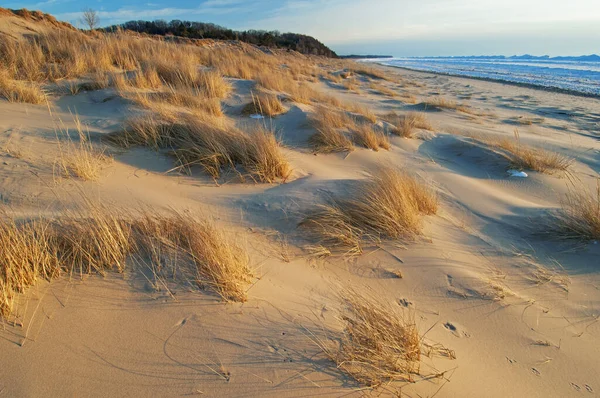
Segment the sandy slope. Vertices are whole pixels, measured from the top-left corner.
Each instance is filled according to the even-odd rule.
[[[113,159],[98,182],[83,183],[56,177],[51,168],[56,155],[54,125],[59,119],[72,128],[71,112],[76,112],[95,138],[115,130],[134,108],[105,90],[52,99],[51,107],[0,103],[0,190],[3,208],[18,214],[31,215],[65,210],[85,195],[117,207],[175,208],[218,217],[224,228],[230,228],[249,249],[258,279],[249,291],[250,300],[244,304],[221,304],[216,297],[182,283],[168,282],[169,288],[154,289],[146,270],[132,267],[124,274],[62,280],[32,288],[19,300],[23,326],[0,326],[0,396],[259,396],[360,396],[368,393],[337,372],[311,341],[305,327],[334,320],[335,310],[332,283],[348,284],[376,292],[382,299],[412,308],[426,337],[455,350],[457,360],[438,359],[425,363],[445,376],[404,387],[407,396],[502,397],[595,396],[600,390],[598,371],[600,364],[600,246],[592,243],[580,249],[550,242],[536,234],[547,211],[558,206],[568,179],[531,172],[526,180],[507,177],[505,161],[470,142],[465,135],[485,133],[510,137],[518,126],[523,141],[576,157],[573,174],[591,188],[600,169],[600,104],[597,100],[480,81],[387,69],[420,85],[408,88],[420,101],[438,94],[470,104],[480,116],[451,111],[426,111],[435,128],[433,132],[420,131],[418,139],[392,138],[392,150],[376,152],[360,148],[349,155],[313,155],[305,143],[312,130],[306,121],[312,106],[289,104],[290,112],[274,119],[294,168],[293,179],[282,185],[239,184],[232,175],[217,186],[199,171],[188,177],[168,172],[173,161],[148,150],[112,151]],[[440,214],[427,218],[426,238],[403,246],[390,242],[350,262],[342,259],[314,261],[299,247],[304,241],[295,227],[303,212],[330,192],[343,192],[348,183],[383,165],[395,165],[419,174],[434,184],[442,199]],[[350,101],[360,101],[382,114],[391,110],[418,110],[422,107],[378,95],[365,88],[356,95],[319,82],[319,88]],[[239,108],[249,101],[251,82],[233,81],[237,92],[226,101],[227,113],[242,123]],[[555,259],[561,266],[544,282],[539,270],[551,268]],[[530,125],[515,125],[514,117],[543,118]],[[403,279],[394,278],[389,270],[401,270]]]

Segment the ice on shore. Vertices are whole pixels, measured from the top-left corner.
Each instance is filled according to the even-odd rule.
[[[522,171],[518,170],[511,169],[506,172],[510,175],[508,176],[515,177],[524,178],[528,177],[528,174]]]

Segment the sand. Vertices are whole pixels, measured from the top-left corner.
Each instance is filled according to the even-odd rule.
[[[335,325],[336,301],[331,287],[339,283],[374,293],[384,301],[413,310],[420,330],[429,339],[455,351],[457,359],[434,358],[424,364],[442,376],[404,386],[401,392],[407,396],[468,397],[504,397],[595,396],[600,390],[600,261],[600,244],[590,242],[580,247],[554,242],[539,234],[548,211],[559,208],[570,181],[568,177],[527,171],[528,178],[508,177],[506,161],[473,144],[469,136],[484,134],[511,138],[518,127],[522,141],[574,157],[571,173],[582,185],[593,188],[600,169],[600,102],[595,99],[477,80],[377,67],[416,85],[381,83],[396,91],[413,93],[416,104],[376,94],[365,85],[355,94],[321,81],[314,87],[343,99],[368,105],[380,116],[390,111],[424,110],[421,101],[440,95],[469,105],[478,114],[425,109],[434,129],[418,131],[414,139],[391,137],[391,150],[375,152],[360,147],[350,154],[314,155],[305,141],[313,131],[307,120],[314,106],[288,103],[289,112],[271,120],[281,135],[294,170],[290,180],[282,184],[242,184],[232,175],[224,177],[219,186],[198,170],[189,176],[172,172],[172,159],[147,149],[108,150],[113,160],[107,163],[98,182],[85,182],[57,177],[53,171],[57,120],[74,129],[71,112],[76,112],[96,142],[103,135],[116,130],[135,109],[108,89],[50,98],[50,106],[0,103],[0,189],[2,210],[28,216],[59,213],[88,197],[116,207],[173,208],[215,218],[249,250],[256,277],[248,293],[248,303],[224,304],[213,294],[170,281],[169,288],[156,289],[143,269],[131,267],[122,274],[65,278],[35,285],[18,298],[19,326],[0,321],[0,397],[51,396],[139,396],[282,397],[387,395],[386,391],[364,389],[336,370],[315,345],[307,330],[323,322]],[[441,199],[439,215],[426,217],[425,236],[413,242],[386,242],[357,258],[315,260],[302,247],[302,234],[296,227],[305,212],[329,194],[343,193],[346,186],[380,167],[392,165],[418,174],[433,184]],[[251,82],[231,79],[236,92],[224,101],[226,113],[241,124],[249,119],[239,111],[250,99]],[[518,117],[535,120],[530,124],[519,123]],[[401,271],[403,278],[396,278],[390,271]]]

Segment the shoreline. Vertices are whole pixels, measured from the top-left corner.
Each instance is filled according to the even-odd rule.
[[[496,79],[483,77],[455,74],[448,72],[436,72],[419,70],[401,66],[388,65],[370,61],[365,63],[376,65],[383,67],[390,68],[401,69],[414,72],[433,75],[437,75],[462,78],[511,85],[521,87],[534,89],[547,92],[557,93],[570,95],[587,98],[600,99],[600,94],[586,93],[574,90],[564,89],[556,87],[548,87],[527,83],[516,82],[503,79]]]

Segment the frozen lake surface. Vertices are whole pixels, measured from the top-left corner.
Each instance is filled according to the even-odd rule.
[[[376,61],[382,64],[422,71],[436,72],[462,76],[474,77],[528,84],[550,88],[554,88],[595,95],[600,95],[600,61],[558,60],[539,58],[501,58],[459,57],[437,58],[396,58]]]

